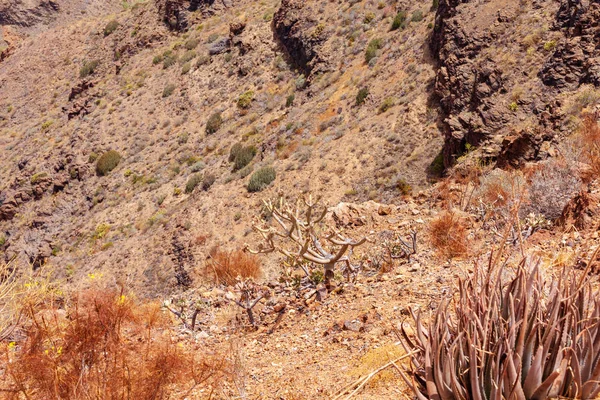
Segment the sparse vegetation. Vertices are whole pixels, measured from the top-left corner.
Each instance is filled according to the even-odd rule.
[[[254,92],[250,90],[248,90],[239,97],[237,102],[237,106],[242,109],[249,109],[254,98]]]
[[[206,124],[206,133],[210,135],[216,133],[220,128],[223,122],[222,117],[220,112],[214,112],[209,118]]]
[[[233,161],[234,165],[233,170],[236,171],[240,170],[248,165],[252,161],[256,154],[257,150],[255,146],[246,146],[236,150],[236,153]]]
[[[241,250],[231,251],[224,251],[216,247],[210,254],[210,258],[207,264],[207,272],[213,276],[216,283],[224,283],[230,285],[234,285],[239,279],[256,278],[261,277],[261,266],[260,262],[256,256],[247,253]]]
[[[110,35],[111,34],[116,31],[116,30],[119,26],[120,25],[118,21],[114,20],[111,20],[105,27],[104,31],[104,35],[105,37]]]
[[[407,20],[407,15],[406,11],[400,10],[396,15],[392,23],[391,30],[405,29]]]
[[[387,97],[383,102],[379,108],[379,112],[382,113],[384,113],[394,106],[394,98],[390,97]]]
[[[286,107],[290,107],[293,106],[295,98],[295,96],[293,93],[286,98]]]
[[[173,84],[167,84],[164,89],[162,93],[162,97],[164,98],[168,97],[172,95],[176,88],[177,87]]]
[[[252,174],[248,183],[247,188],[248,192],[259,192],[263,190],[275,180],[276,176],[276,172],[273,167],[267,166],[259,169]]]
[[[420,10],[416,10],[418,11],[414,11],[411,17],[411,22],[419,22],[423,20],[424,16],[422,11]]]
[[[365,54],[365,57],[366,63],[370,63],[370,61],[376,57],[379,49],[383,46],[383,43],[381,39],[377,38],[371,40],[367,46]]]
[[[216,180],[216,179],[215,175],[208,173],[206,173],[203,178],[202,183],[202,190],[206,191],[213,185]]]
[[[111,171],[117,167],[121,160],[121,156],[118,152],[113,150],[109,150],[103,154],[97,159],[96,166],[96,172],[98,176],[104,176],[108,175]]]
[[[359,106],[363,104],[366,100],[369,94],[369,92],[368,88],[364,87],[365,88],[361,88],[357,94],[356,99],[356,105]]]
[[[79,77],[82,78],[88,77],[88,76],[93,74],[98,66],[99,65],[99,61],[97,60],[93,60],[91,61],[84,62],[84,63],[80,70]]]
[[[188,194],[192,193],[197,186],[203,181],[203,175],[200,173],[194,173],[188,180],[185,187],[185,193]]]
[[[189,38],[185,43],[184,47],[188,50],[193,50],[199,45],[200,41],[198,38]]]
[[[452,211],[446,211],[430,222],[429,231],[432,245],[438,250],[440,256],[447,258],[451,258],[463,256],[467,254],[468,247],[467,232],[467,224],[463,217],[456,212]]]

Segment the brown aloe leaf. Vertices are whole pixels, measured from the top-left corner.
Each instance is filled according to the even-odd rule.
[[[537,389],[542,383],[542,362],[545,355],[542,347],[540,346],[537,350],[530,369],[524,381],[523,386],[523,390],[526,397],[530,398]]]
[[[552,385],[560,375],[560,371],[556,370],[551,374],[546,379],[535,391],[531,396],[527,396],[527,399],[532,400],[544,400],[548,398],[548,394],[549,390]]]

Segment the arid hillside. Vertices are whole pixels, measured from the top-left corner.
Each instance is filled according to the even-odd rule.
[[[109,362],[136,365],[135,354],[172,355],[184,365],[193,361],[175,350],[150,347],[161,336],[191,352],[201,348],[217,361],[201,371],[219,371],[204,381],[195,372],[189,393],[175,377],[159,396],[217,398],[394,398],[409,392],[410,383],[389,369],[372,381],[345,386],[409,351],[398,342],[412,336],[398,324],[419,309],[431,316],[457,288],[457,279],[478,279],[481,264],[518,271],[535,264],[553,281],[566,266],[593,279],[600,270],[597,264],[600,156],[600,1],[546,0],[334,0],[144,0],[108,1],[0,0],[0,262],[0,281],[37,288],[30,307],[5,318],[10,333],[1,338],[24,350],[27,335],[73,334],[71,312],[94,319],[120,317],[109,334],[110,350],[126,356]],[[31,370],[12,372],[12,399],[45,392],[23,377]],[[36,322],[47,295],[56,300],[57,330]],[[62,366],[55,371],[70,371],[63,382],[77,382],[76,366]],[[134,380],[153,382],[146,374],[158,358],[152,358]],[[117,306],[95,297],[104,292],[117,297]],[[105,302],[109,317],[89,305]],[[57,398],[76,396],[68,384]],[[10,351],[0,373],[10,375]],[[0,312],[11,309],[0,291]],[[573,393],[565,377],[564,390],[556,393]],[[596,357],[588,370],[600,370]],[[312,210],[302,215],[294,205]],[[147,386],[137,396],[151,396]]]

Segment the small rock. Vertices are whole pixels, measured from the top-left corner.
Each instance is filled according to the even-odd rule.
[[[387,205],[380,205],[378,209],[378,214],[381,216],[386,216],[390,214],[391,214],[392,210],[391,206]]]
[[[415,272],[419,270],[420,269],[420,265],[419,263],[415,263],[411,265],[408,270],[410,272]]]
[[[354,320],[352,321],[345,321],[343,326],[343,330],[346,330],[354,332],[360,332],[361,329],[363,325],[360,321]]]

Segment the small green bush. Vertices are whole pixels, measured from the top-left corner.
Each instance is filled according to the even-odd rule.
[[[272,167],[263,167],[256,171],[252,174],[248,183],[247,188],[248,192],[259,192],[265,189],[270,184],[275,180],[276,176],[276,170]]]
[[[191,176],[188,180],[185,187],[185,193],[189,194],[193,192],[196,187],[203,181],[203,177],[201,173],[196,173]]]
[[[554,50],[557,44],[557,41],[555,40],[551,40],[547,42],[546,42],[543,47],[545,51],[550,51]]]
[[[381,39],[372,39],[369,43],[366,50],[365,57],[366,62],[368,63],[374,58],[377,56],[377,51],[381,48],[383,44]]]
[[[240,96],[237,102],[237,106],[242,109],[248,109],[250,106],[253,100],[254,96],[254,92],[250,90],[248,91],[247,91],[241,95]]]
[[[97,68],[99,64],[99,60],[93,60],[84,63],[80,70],[80,75],[79,73],[80,78],[84,78],[94,73],[95,69]]]
[[[233,162],[237,156],[237,155],[241,150],[243,147],[244,146],[240,143],[236,143],[231,147],[229,157],[229,162]]]
[[[379,112],[382,113],[384,113],[392,107],[394,106],[394,98],[390,97],[389,97],[385,99],[379,108]]]
[[[202,181],[202,190],[206,191],[213,185],[216,180],[216,178],[213,174],[207,173],[204,177]]]
[[[419,22],[423,20],[424,16],[422,11],[420,10],[416,10],[418,11],[413,12],[411,19],[412,22]]]
[[[391,28],[392,31],[397,30],[401,28],[403,29],[406,27],[407,15],[406,11],[399,11],[394,18]]]
[[[114,20],[112,20],[106,25],[104,31],[104,35],[105,37],[108,36],[114,32],[119,26],[119,25],[118,21]]]
[[[169,51],[168,55],[163,55],[163,69],[167,69],[177,63],[177,56],[172,54]]]
[[[48,178],[49,177],[48,173],[44,172],[40,172],[33,175],[30,179],[30,183],[33,185],[34,185]]]
[[[96,166],[96,172],[98,176],[105,176],[109,174],[120,162],[121,156],[118,152],[113,150],[109,150],[103,154],[97,159]]]
[[[369,94],[369,92],[368,88],[365,87],[360,89],[356,97],[356,105],[359,106],[363,104],[366,100]]]
[[[286,107],[291,107],[293,104],[295,99],[295,95],[293,94],[292,94],[288,96],[286,100]]]
[[[432,0],[431,10],[434,11],[438,9],[439,5],[439,0]]]
[[[187,50],[191,50],[195,49],[198,45],[199,43],[199,39],[195,38],[190,38],[192,39],[187,40],[184,46]]]
[[[214,42],[219,38],[219,34],[215,33],[213,33],[209,35],[207,39],[207,43],[209,43],[209,44]]]
[[[197,61],[196,64],[196,68],[198,68],[210,62],[210,56],[206,54],[199,56]]]
[[[248,146],[246,147],[242,147],[237,153],[234,159],[234,166],[233,170],[236,171],[240,170],[246,166],[252,161],[255,156],[257,152],[256,147],[252,146]]]
[[[365,16],[363,22],[366,24],[368,24],[372,22],[376,17],[376,15],[372,12],[368,12]]]
[[[179,59],[180,64],[184,64],[190,61],[196,57],[197,55],[198,54],[194,51],[190,50],[183,54],[183,56]]]
[[[188,74],[191,69],[191,64],[192,63],[188,62],[184,64],[183,64],[181,73],[183,75]]]
[[[206,126],[206,133],[209,134],[213,134],[219,130],[223,122],[222,117],[220,112],[216,112],[211,115],[208,120]]]
[[[157,65],[162,62],[163,62],[163,56],[161,55],[156,55],[155,57],[154,55],[153,62],[152,60],[153,65]]]
[[[167,84],[164,89],[162,95],[163,98],[169,97],[172,94],[176,88],[177,87],[173,84]]]

